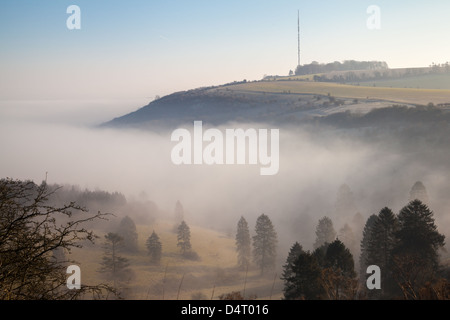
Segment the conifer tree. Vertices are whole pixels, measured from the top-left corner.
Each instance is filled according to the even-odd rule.
[[[106,274],[114,281],[114,287],[116,287],[116,282],[121,280],[125,277],[126,269],[129,265],[128,259],[121,257],[118,253],[120,247],[123,241],[122,237],[116,233],[111,233],[111,232],[104,236],[106,240],[104,247],[105,252],[101,263],[101,267],[99,270],[99,272]]]
[[[283,277],[285,283],[283,291],[285,300],[295,300],[299,299],[312,300],[320,299],[324,292],[322,284],[322,270],[315,256],[309,252],[304,252],[303,249],[292,263],[287,277]],[[296,251],[291,250],[291,254]],[[291,257],[295,257],[294,253]]]
[[[325,216],[321,219],[320,219],[316,228],[316,239],[314,245],[314,249],[316,249],[322,246],[323,244],[328,243],[328,244],[334,241],[336,237],[336,232],[333,226],[333,222],[330,218]]]
[[[269,268],[273,268],[275,266],[277,243],[277,235],[272,223],[268,216],[263,214],[258,217],[255,228],[255,233],[256,233],[253,237],[253,258],[256,265],[260,268],[262,275],[265,269]]]
[[[322,279],[326,293],[330,299],[352,299],[356,296],[357,286],[356,274],[354,270],[354,262],[353,257],[348,248],[338,239],[329,244],[326,252],[324,269],[322,273]]]
[[[363,283],[366,281],[366,272],[369,265],[367,262],[368,256],[369,244],[372,240],[371,241],[372,233],[372,229],[375,223],[378,218],[376,214],[372,214],[367,220],[364,227],[360,247],[360,255],[359,259],[360,273],[360,278]]]
[[[182,254],[185,255],[190,252],[191,248],[190,235],[190,229],[189,227],[184,220],[183,220],[179,226],[178,229],[177,242],[178,240],[177,245],[180,249]]]
[[[162,245],[158,235],[153,231],[150,237],[147,239],[146,244],[148,250],[148,254],[149,254],[153,263],[158,264],[160,263],[162,252]]]
[[[235,238],[236,244],[236,248],[238,255],[238,266],[243,269],[245,269],[248,267],[251,256],[251,241],[249,229],[248,224],[245,218],[241,217],[238,223],[237,227],[236,240]]]
[[[404,298],[409,299],[418,299],[419,291],[426,283],[434,280],[439,263],[438,258],[438,250],[444,246],[445,242],[445,236],[439,233],[434,222],[433,213],[427,206],[419,200],[413,200],[406,206],[402,208],[398,216],[398,230],[395,234],[397,239],[396,245],[393,249],[393,269],[396,282],[402,291]]]
[[[396,244],[396,234],[398,227],[398,222],[397,218],[389,208],[385,207],[379,213],[371,229],[371,234],[368,243],[366,262],[367,265],[377,265],[382,270],[381,277],[381,284],[382,294],[385,298],[395,292],[392,276],[392,266],[393,250]]]
[[[122,237],[122,243],[121,247],[124,251],[133,252],[138,252],[138,236],[136,226],[133,220],[129,216],[125,216],[120,222],[117,233],[119,235]]]
[[[428,207],[428,206],[419,200],[412,201],[399,212],[398,219],[399,226],[396,235],[398,239],[398,242],[395,248],[396,252],[414,253],[428,260],[431,266],[437,267],[438,261],[438,250],[445,245],[445,236],[441,234],[437,231],[437,227],[434,222],[433,213]]]

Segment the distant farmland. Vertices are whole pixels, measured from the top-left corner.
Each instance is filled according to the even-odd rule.
[[[340,98],[369,99],[373,99],[391,101],[400,103],[417,104],[425,105],[429,103],[440,104],[450,103],[450,90],[406,88],[397,88],[350,85],[327,82],[297,81],[260,81],[258,82],[250,82],[227,86],[227,90],[242,92],[258,92],[294,94],[307,94],[328,95]]]
[[[420,75],[395,79],[378,80],[362,81],[357,84],[364,86],[390,87],[397,88],[405,88],[428,89],[433,89],[450,90],[450,74],[424,74]]]

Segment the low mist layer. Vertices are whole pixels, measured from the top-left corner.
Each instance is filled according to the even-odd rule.
[[[49,183],[77,185],[81,188],[97,189],[121,192],[131,199],[139,199],[154,202],[164,214],[172,214],[177,199],[184,205],[186,221],[207,227],[233,232],[240,216],[245,216],[252,221],[263,212],[272,218],[280,236],[280,244],[288,246],[294,241],[299,241],[308,249],[314,240],[314,229],[318,219],[324,216],[332,217],[338,230],[358,212],[365,218],[387,206],[397,211],[408,202],[410,189],[416,181],[422,181],[428,190],[431,209],[435,211],[438,224],[449,222],[447,217],[449,181],[447,166],[448,151],[437,146],[433,157],[427,157],[432,150],[418,143],[415,135],[408,141],[391,132],[384,133],[385,137],[377,140],[362,130],[340,129],[324,125],[296,127],[278,126],[280,133],[280,163],[279,174],[272,176],[260,176],[259,165],[174,165],[170,157],[174,142],[170,141],[171,130],[157,133],[146,131],[85,128],[66,124],[42,122],[32,124],[25,122],[6,122],[2,124],[0,143],[3,155],[0,176],[21,179],[32,179],[38,183],[47,177]],[[348,185],[353,195],[356,212],[337,213],[336,203],[339,186]],[[214,127],[224,132],[228,128],[275,128],[273,124],[253,123],[233,123]],[[417,143],[417,150],[395,148],[393,141],[397,141],[399,146],[407,143],[413,148]],[[188,125],[184,127],[192,131],[193,127]]]

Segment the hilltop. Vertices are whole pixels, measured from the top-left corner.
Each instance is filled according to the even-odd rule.
[[[284,124],[294,124],[345,112],[356,114],[366,114],[375,109],[386,108],[396,105],[403,105],[409,107],[432,105],[444,111],[450,108],[450,73],[437,73],[405,69],[389,71],[392,76],[383,76],[375,71],[371,71],[375,76],[367,76],[369,71],[360,71],[359,74],[365,74],[364,78],[358,78],[358,71],[353,71],[327,74],[284,77],[267,77],[263,80],[250,82],[246,81],[236,82],[214,87],[199,88],[171,94],[151,102],[136,111],[114,119],[101,125],[105,127],[149,129],[157,131],[163,128],[170,129],[185,124],[190,124],[195,120],[201,120],[212,125],[219,125],[231,122],[254,122]]]

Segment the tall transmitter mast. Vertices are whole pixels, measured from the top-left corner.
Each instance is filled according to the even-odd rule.
[[[298,11],[298,66],[300,66],[300,28],[299,13],[299,9]]]

